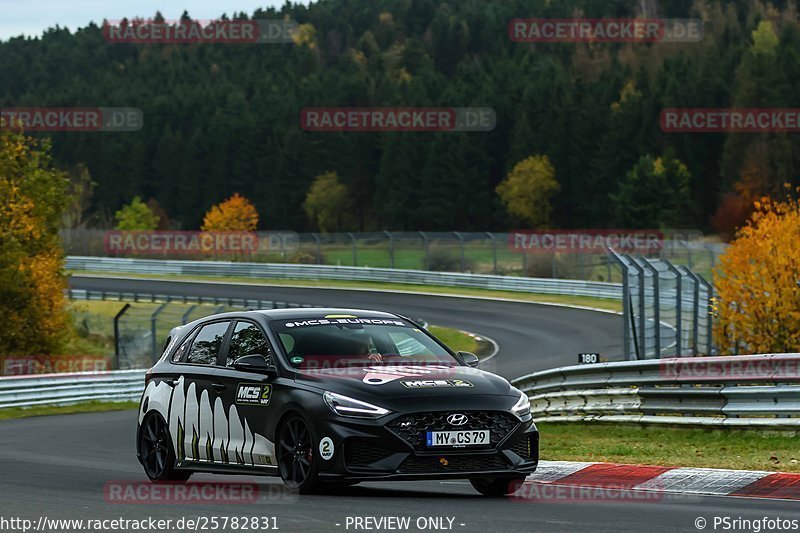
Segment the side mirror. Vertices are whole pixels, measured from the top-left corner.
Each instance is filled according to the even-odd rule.
[[[254,355],[249,355],[238,358],[233,364],[233,368],[238,371],[265,374],[272,378],[278,377],[277,367],[268,363],[265,356],[256,354]]]
[[[461,351],[456,353],[460,358],[463,363],[468,366],[473,368],[477,367],[480,361],[478,357],[474,353]]]

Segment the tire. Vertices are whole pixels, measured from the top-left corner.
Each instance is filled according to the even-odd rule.
[[[146,416],[139,430],[139,449],[141,456],[141,462],[148,478],[155,483],[163,483],[186,482],[193,474],[189,471],[175,470],[176,458],[167,424],[159,413],[151,413]]]
[[[525,476],[513,476],[515,477],[481,478],[473,478],[469,480],[475,490],[487,497],[500,497],[513,494],[522,487],[525,480]]]
[[[293,492],[304,494],[314,493],[323,486],[318,477],[318,468],[315,451],[316,444],[308,423],[300,415],[293,415],[282,424],[278,432],[277,445],[277,459],[280,476],[287,488]]]

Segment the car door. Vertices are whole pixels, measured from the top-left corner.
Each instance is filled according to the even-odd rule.
[[[180,369],[180,376],[174,383],[175,389],[170,410],[170,428],[179,443],[179,448],[176,452],[179,460],[214,462],[223,462],[223,457],[219,447],[215,447],[216,429],[222,421],[215,419],[215,412],[221,408],[222,403],[221,394],[224,390],[224,386],[218,378],[218,359],[228,331],[232,324],[231,319],[204,323],[193,336],[178,365]]]
[[[266,436],[266,429],[271,412],[273,389],[274,385],[266,375],[236,370],[232,366],[238,358],[248,355],[263,355],[270,364],[274,364],[274,355],[266,336],[260,327],[254,322],[240,318],[233,327],[229,342],[225,348],[221,362],[220,380],[225,386],[223,393],[229,416],[229,445],[227,449],[227,460],[232,464],[255,466],[275,466],[274,445]]]

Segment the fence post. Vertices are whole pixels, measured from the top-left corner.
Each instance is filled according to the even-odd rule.
[[[390,264],[390,268],[394,269],[395,265],[395,259],[394,240],[393,235],[388,231],[384,231],[384,232],[388,239],[389,247]]]
[[[716,263],[716,257],[714,249],[712,245],[706,243],[705,248],[708,250],[709,254],[710,264],[712,272],[713,271],[715,267]]]
[[[151,338],[152,350],[154,361],[157,356],[157,352],[158,348],[157,343],[157,318],[160,313],[167,307],[168,303],[162,303],[151,315]]]
[[[495,238],[492,233],[487,231],[486,233],[489,237],[491,239],[493,251],[493,275],[497,275],[498,270],[497,269],[497,242]]]
[[[422,236],[424,245],[424,262],[423,264],[424,270],[430,270],[429,253],[429,240],[427,234],[423,231],[419,231],[419,234]]]
[[[655,338],[655,349],[657,358],[661,359],[661,349],[662,345],[661,338],[660,309],[660,292],[659,273],[649,260],[643,258],[644,265],[651,273],[653,277],[653,285],[654,316]]]
[[[352,244],[352,248],[353,266],[357,266],[357,241],[355,237],[352,232],[348,232],[347,234],[351,239]]]
[[[618,263],[621,269],[622,281],[623,327],[623,355],[626,360],[631,360],[630,346],[632,317],[631,300],[629,294],[630,290],[629,279],[629,268],[623,257],[616,253],[613,249],[609,248],[607,252],[607,258],[609,269],[612,260]]]
[[[682,276],[680,272],[672,263],[665,259],[664,261],[667,267],[676,277],[676,357],[682,357]]]
[[[694,286],[693,293],[693,314],[692,337],[692,353],[695,355],[699,353],[699,305],[700,307],[699,298],[699,281],[694,273],[687,267],[683,266],[682,269],[685,274],[692,280]]]
[[[315,239],[316,245],[316,261],[317,265],[322,263],[321,250],[321,245],[319,236],[315,233],[311,233],[312,237]]]
[[[197,304],[194,304],[189,307],[186,312],[182,315],[181,324],[182,325],[186,325],[188,321],[188,319],[190,315],[194,310],[197,306]]]
[[[454,231],[455,236],[459,239],[460,245],[460,272],[464,273],[466,269],[465,266],[465,259],[464,240],[460,233],[461,232]]]
[[[646,319],[645,315],[646,311],[645,304],[645,270],[639,265],[635,261],[631,261],[631,265],[636,271],[639,278],[639,282],[638,287],[639,291],[639,340],[640,352],[636,357],[646,358],[647,354],[646,345]]]
[[[114,333],[115,353],[115,360],[116,368],[114,369],[120,370],[120,358],[119,321],[125,313],[132,305],[127,302],[115,316],[113,320]]]
[[[707,345],[706,347],[707,355],[712,355],[713,347],[713,342],[712,338],[713,332],[712,316],[713,302],[712,304],[714,288],[712,284],[705,280],[703,276],[697,273],[697,277],[702,284],[706,287],[708,298],[706,305],[706,311],[707,315],[706,322]]]

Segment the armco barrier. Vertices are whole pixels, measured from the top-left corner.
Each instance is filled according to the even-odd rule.
[[[340,280],[474,288],[536,293],[594,297],[621,300],[622,288],[620,284],[588,281],[487,275],[379,268],[267,263],[135,259],[73,256],[68,256],[66,265],[67,269],[79,272],[98,272],[226,277],[238,277],[262,279]]]
[[[538,422],[601,422],[640,423],[688,426],[800,430],[800,374],[800,354],[768,354],[749,356],[668,359],[657,361],[638,361],[567,367],[540,372],[514,380],[513,384],[527,393],[531,399],[534,420]],[[0,407],[28,407],[40,405],[65,405],[89,401],[135,401],[140,398],[144,384],[144,369],[95,373],[76,373],[0,378]]]
[[[72,373],[14,377],[0,377],[0,408],[13,407],[29,407],[47,405],[67,405],[91,401],[118,402],[139,400],[144,389],[145,370],[126,370],[98,373]]]
[[[73,289],[69,289],[64,293],[70,300],[113,301],[145,303],[169,303],[192,304],[208,304],[247,308],[266,309],[302,308],[325,307],[321,305],[301,304],[288,302],[254,299],[245,299],[214,297],[161,294],[74,289]]]
[[[610,363],[566,367],[539,372],[516,379],[512,383],[530,396],[534,419],[538,422],[610,422],[659,424],[714,427],[800,429],[800,354],[766,354],[748,356],[680,358]]]

